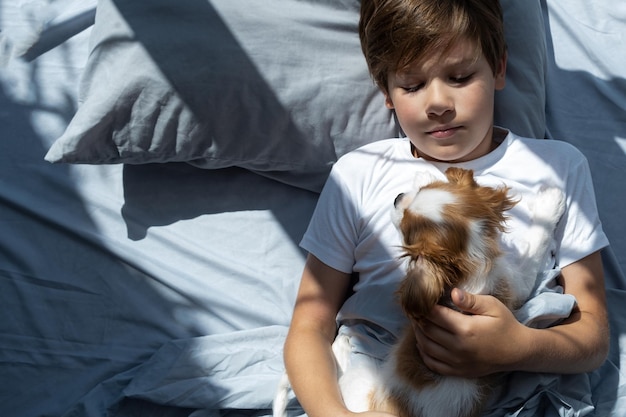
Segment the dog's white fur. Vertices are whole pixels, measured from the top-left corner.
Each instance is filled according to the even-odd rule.
[[[415,347],[412,331],[408,328],[404,337],[394,347],[380,371],[375,360],[359,362],[359,367],[350,366],[351,348],[347,336],[338,336],[333,346],[340,376],[339,384],[347,408],[355,412],[370,410],[386,411],[401,417],[466,417],[478,415],[488,392],[488,379],[468,379],[436,375],[423,366],[417,374],[423,374],[416,379],[407,378],[406,363],[413,364],[419,355]],[[487,222],[479,218],[472,218],[465,213],[467,237],[465,254],[470,258],[474,269],[462,283],[449,283],[472,293],[502,295],[502,301],[510,308],[517,308],[531,293],[538,273],[549,255],[549,244],[556,225],[564,210],[564,203],[562,191],[555,187],[543,188],[529,205],[532,210],[532,224],[521,259],[523,264],[512,267],[498,251],[494,252],[493,244],[486,237]],[[437,181],[432,177],[422,175],[416,178],[414,189],[395,200],[392,222],[400,229],[406,215],[418,216],[437,224],[443,224],[454,206],[463,203],[455,193],[454,188],[442,181]],[[472,172],[453,167],[446,172],[449,182],[460,182],[459,187],[479,187],[474,181]],[[406,281],[412,272],[426,278],[433,268],[420,255],[409,260]],[[274,403],[274,417],[283,417],[286,411],[287,378],[283,378]],[[501,209],[511,208],[515,203],[506,198]],[[420,314],[404,308],[406,312],[416,320]],[[423,311],[430,311],[431,306],[424,306]],[[404,245],[410,245],[403,234]],[[508,189],[503,188],[499,192],[507,193]],[[468,175],[472,184],[468,185]],[[495,254],[495,259],[487,259]],[[405,299],[401,303],[410,302]]]

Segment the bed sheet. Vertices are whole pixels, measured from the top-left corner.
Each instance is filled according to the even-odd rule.
[[[304,258],[297,244],[316,201],[316,194],[279,183],[241,169],[203,170],[185,164],[85,166],[53,165],[42,160],[48,148],[63,131],[76,109],[77,83],[86,58],[89,34],[86,30],[59,45],[34,45],[46,54],[35,57],[37,50],[27,44],[30,34],[24,31],[24,47],[5,39],[9,54],[19,54],[18,46],[36,60],[10,58],[1,71],[0,98],[0,307],[0,416],[89,416],[188,415],[195,409],[268,409],[282,367],[280,351]],[[80,27],[90,14],[89,8],[69,17]],[[155,371],[164,377],[167,363],[173,366],[175,381],[154,378]],[[26,11],[18,9],[15,14],[2,16],[9,20],[23,18]],[[0,13],[15,10],[2,3]]]
[[[621,52],[623,43],[626,38],[626,4],[622,2],[601,1],[592,3],[583,1],[568,2],[544,1],[543,6],[547,32],[548,69],[546,83],[546,113],[548,136],[570,142],[583,151],[589,160],[594,179],[599,211],[612,247],[610,269],[618,268],[609,278],[626,270],[626,223],[623,219],[626,184],[626,55]],[[622,284],[614,281],[614,285]]]
[[[239,169],[203,170],[181,163],[128,166],[51,165],[42,159],[53,141],[61,135],[76,110],[78,80],[86,59],[94,2],[60,0],[55,2],[3,0],[0,4],[0,148],[0,394],[0,416],[161,416],[166,417],[269,416],[274,389],[282,371],[281,348],[305,255],[297,246],[318,195]],[[624,6],[605,0],[588,5],[581,0],[563,5],[555,0],[543,2],[548,34],[547,120],[549,136],[570,141],[585,152],[592,168],[600,212],[613,247],[604,253],[612,331],[611,356],[602,368],[581,380],[552,379],[553,383],[591,389],[597,417],[626,415],[626,378],[621,365],[626,359],[626,279],[622,271],[626,269],[626,223],[622,218],[626,179],[626,61],[616,50],[625,41],[626,13]],[[566,409],[554,410],[543,404],[531,404],[530,410],[547,410],[539,415],[570,415]],[[22,28],[19,38],[3,37],[11,25]],[[55,30],[44,42],[33,43],[45,30]],[[71,22],[59,27],[49,22]],[[532,399],[547,401],[538,393]]]

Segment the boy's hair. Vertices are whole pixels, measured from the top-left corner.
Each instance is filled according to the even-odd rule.
[[[416,60],[423,59],[436,52],[447,52],[459,39],[468,39],[477,46],[476,55],[477,60],[483,53],[495,75],[502,57],[506,54],[506,45],[504,34],[502,9],[498,0],[362,0],[359,27],[361,45],[371,75],[378,86],[386,93],[388,92],[388,75],[405,69]]]

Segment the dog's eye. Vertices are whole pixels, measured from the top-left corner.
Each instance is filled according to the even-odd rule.
[[[403,193],[401,193],[395,198],[394,203],[394,207],[397,207],[402,198],[405,194]]]

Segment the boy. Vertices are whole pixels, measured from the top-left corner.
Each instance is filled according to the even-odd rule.
[[[546,296],[552,309],[533,315],[533,298],[515,316],[493,297],[454,290],[451,299],[461,312],[436,305],[425,324],[413,324],[423,361],[437,374],[474,377],[505,371],[576,373],[591,371],[602,363],[608,351],[608,330],[600,249],[608,244],[598,218],[589,170],[582,154],[564,142],[520,138],[513,133],[493,125],[494,93],[505,86],[506,54],[500,4],[495,0],[362,0],[360,29],[361,45],[372,76],[384,94],[386,106],[393,110],[407,138],[378,141],[349,153],[335,164],[301,245],[309,252],[285,346],[285,362],[292,388],[309,417],[327,417],[354,414],[345,406],[338,387],[335,360],[330,346],[338,333],[350,340],[353,362],[382,360],[406,323],[393,294],[405,272],[400,256],[400,237],[389,219],[395,196],[410,189],[416,174],[427,172],[440,178],[449,165],[473,169],[480,185],[508,185],[521,202],[509,212],[508,232],[503,236],[502,246],[512,261],[522,252],[528,208],[523,202],[545,184],[560,186],[566,195],[566,209],[554,235],[551,259],[535,285],[535,299]],[[563,318],[553,326],[545,328],[546,318]]]

